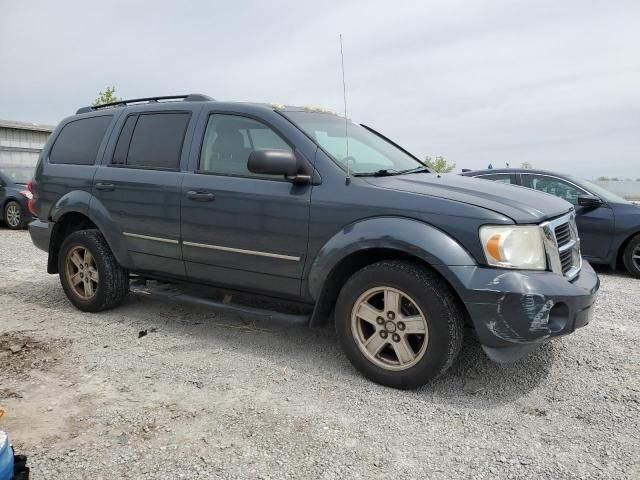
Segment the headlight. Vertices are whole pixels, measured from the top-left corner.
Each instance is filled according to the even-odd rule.
[[[504,268],[542,270],[546,270],[546,259],[541,228],[530,224],[529,226],[481,226],[479,233],[486,260],[489,265]]]
[[[32,199],[33,198],[33,194],[29,191],[28,190],[24,190],[19,192],[20,194],[28,199]]]

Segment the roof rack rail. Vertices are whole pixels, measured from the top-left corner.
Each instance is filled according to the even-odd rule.
[[[214,101],[214,99],[204,94],[195,94],[184,95],[160,96],[121,100],[115,102],[92,106],[82,107],[77,110],[75,114],[81,114],[108,108],[125,106],[134,104],[149,103],[157,103],[165,101],[178,101],[176,100],[193,102],[208,101]]]

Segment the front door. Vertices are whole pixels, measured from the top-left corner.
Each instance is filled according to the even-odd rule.
[[[252,174],[247,168],[248,155],[255,149],[283,149],[292,151],[293,147],[269,125],[255,119],[235,114],[214,113],[208,117],[196,170],[186,174],[182,186],[182,227],[183,255],[188,277],[194,280],[274,294],[289,296],[299,295],[307,247],[311,185],[295,185],[282,177]]]
[[[576,222],[581,243],[581,254],[589,259],[607,260],[611,245],[614,229],[614,217],[612,209],[605,204],[596,208],[577,205],[577,196],[588,194],[585,190],[572,183],[554,176],[539,174],[521,174],[523,186],[536,189],[559,197],[573,204],[576,211]]]
[[[92,204],[92,208],[103,208],[124,237],[135,270],[185,277],[180,241],[180,186],[184,173],[180,172],[180,160],[183,155],[186,163],[188,152],[183,152],[183,146],[191,112],[155,111],[130,114],[124,119],[112,154],[107,163],[98,168],[94,178],[93,191],[100,204]]]

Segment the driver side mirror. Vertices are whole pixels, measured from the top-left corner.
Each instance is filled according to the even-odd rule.
[[[256,150],[252,151],[248,158],[247,167],[251,173],[271,175],[282,175],[289,180],[297,184],[305,184],[311,182],[311,175],[300,174],[300,170],[297,159],[294,153],[284,150],[271,149],[269,150]]]
[[[587,194],[578,196],[577,201],[578,205],[585,207],[592,208],[596,208],[601,206],[603,202],[600,198],[594,195],[585,195]]]

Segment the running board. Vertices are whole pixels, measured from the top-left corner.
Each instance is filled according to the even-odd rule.
[[[174,301],[188,304],[205,306],[217,311],[236,314],[264,319],[269,319],[287,323],[309,324],[312,314],[300,314],[283,312],[273,309],[259,308],[232,302],[234,294],[230,293],[224,293],[224,298],[220,300],[214,299],[211,292],[200,292],[183,285],[161,282],[154,280],[146,280],[142,278],[132,278],[130,282],[130,290],[133,294]],[[237,295],[243,297],[247,295]]]

